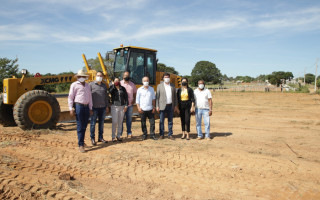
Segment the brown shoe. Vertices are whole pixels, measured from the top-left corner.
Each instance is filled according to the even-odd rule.
[[[85,153],[85,150],[83,146],[81,146],[80,145],[79,150],[81,153]]]
[[[132,138],[132,135],[131,134],[126,137],[128,138]]]
[[[160,139],[164,139],[164,135],[160,135],[159,139],[160,137]]]
[[[206,138],[207,141],[211,141],[211,138],[210,137],[206,137]]]
[[[174,140],[173,136],[168,136],[168,139],[173,140]]]
[[[197,137],[197,140],[202,140],[202,138],[201,137]]]

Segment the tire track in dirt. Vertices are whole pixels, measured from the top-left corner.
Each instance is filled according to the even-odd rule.
[[[52,147],[52,146],[57,147],[61,147],[74,148],[75,146],[75,144],[76,143],[63,140],[56,138],[54,140],[50,140],[42,139],[38,135],[34,135],[26,133],[20,134],[22,133],[9,134],[1,133],[1,135],[0,142],[7,141],[12,141],[20,143],[18,144],[33,145],[39,145],[43,147]]]
[[[53,181],[47,181],[48,175],[41,170],[37,170],[40,165],[33,168],[26,165],[24,160],[19,159],[18,162],[6,162],[2,160],[0,162],[0,166],[3,170],[2,171],[6,170],[6,173],[2,172],[0,174],[0,197],[4,199],[16,199],[20,198],[25,199],[80,199],[84,197],[76,193],[70,192],[65,186],[65,182],[57,179],[53,179]]]
[[[212,190],[212,186],[205,187],[206,185],[215,184],[220,181],[228,182],[230,185],[230,190],[236,192],[240,189],[252,190],[254,187],[262,191],[267,188],[261,185],[255,180],[259,179],[263,182],[268,182],[275,179],[285,179],[293,173],[297,173],[298,171],[296,166],[286,160],[277,160],[268,156],[242,155],[242,152],[236,153],[233,160],[221,153],[215,153],[207,152],[203,155],[199,155],[197,152],[191,153],[180,152],[176,153],[153,152],[151,156],[149,152],[145,152],[137,148],[130,152],[124,151],[118,151],[119,155],[125,155],[134,152],[137,153],[127,158],[126,162],[120,161],[114,162],[108,166],[117,178],[125,177],[133,180],[137,180],[154,183],[161,182],[174,185],[184,185],[187,181],[191,181],[195,185],[201,185],[203,189],[207,189]],[[245,162],[248,156],[250,160],[256,160],[249,163]],[[293,195],[295,191],[287,192]],[[279,187],[284,186],[278,183]],[[171,152],[175,152],[174,148]]]

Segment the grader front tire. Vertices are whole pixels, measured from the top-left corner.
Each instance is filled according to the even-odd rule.
[[[0,124],[2,124],[4,126],[15,126],[16,124],[13,115],[13,105],[4,104],[3,101],[3,94],[0,94]]]
[[[17,101],[14,107],[14,117],[15,121],[20,128],[24,129],[54,129],[59,119],[60,113],[60,107],[58,102],[55,97],[51,95],[47,92],[42,90],[34,90],[27,92],[20,97]]]

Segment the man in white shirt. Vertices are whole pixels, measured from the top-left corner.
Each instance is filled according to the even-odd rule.
[[[136,105],[141,117],[141,125],[143,133],[142,141],[147,139],[147,137],[146,118],[150,119],[149,120],[150,126],[150,138],[154,140],[158,140],[155,136],[155,120],[154,116],[155,110],[155,93],[153,87],[149,87],[149,79],[147,76],[142,79],[143,85],[137,90],[136,99]]]
[[[196,117],[196,125],[198,136],[197,140],[199,140],[203,139],[202,128],[201,129],[202,117],[203,117],[205,128],[205,136],[207,140],[211,140],[210,135],[210,117],[212,114],[212,97],[211,92],[207,89],[205,87],[205,83],[203,80],[199,80],[198,83],[198,87],[194,92],[195,99],[196,105],[195,115]]]

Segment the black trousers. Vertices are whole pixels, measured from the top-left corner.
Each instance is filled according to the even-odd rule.
[[[155,135],[155,121],[154,112],[153,114],[151,109],[150,111],[144,111],[142,112],[144,113],[140,114],[141,118],[141,126],[143,133],[143,135],[147,136],[146,117],[147,118],[149,119],[150,127],[150,135],[151,137]]]
[[[180,112],[180,116],[181,120],[182,131],[185,131],[190,132],[190,119],[191,115],[190,111],[191,107],[190,102],[186,101],[181,101],[180,104],[179,108]]]

